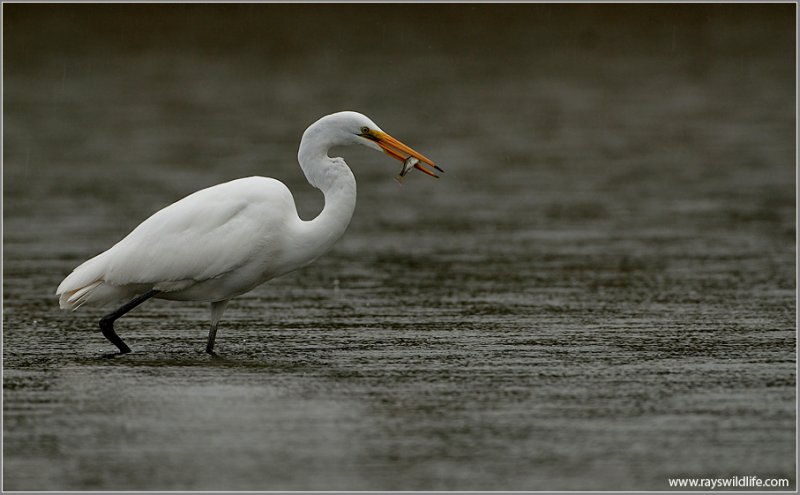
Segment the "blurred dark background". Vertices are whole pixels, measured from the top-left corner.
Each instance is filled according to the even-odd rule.
[[[680,194],[683,188],[729,188],[724,180],[778,174],[790,181],[793,137],[794,57],[793,6],[788,4],[756,5],[480,5],[262,4],[218,5],[142,4],[137,5],[5,5],[5,157],[8,207],[51,188],[80,188],[87,184],[83,172],[98,181],[139,170],[146,185],[179,195],[220,180],[251,174],[273,175],[291,182],[292,189],[305,187],[293,159],[301,130],[321,115],[342,109],[361,110],[387,129],[449,164],[460,187],[473,187],[488,161],[496,178],[527,186],[518,174],[542,183],[555,169],[570,182],[577,178],[639,202],[651,185]],[[386,166],[358,169],[362,181],[384,176]],[[179,180],[148,179],[150,166]],[[25,193],[9,185],[36,175]],[[788,188],[771,201],[789,201],[793,196]],[[312,192],[308,214],[321,206]],[[652,180],[646,185],[635,180],[642,174]]]
[[[5,489],[304,489],[430,490],[667,489],[666,477],[752,475],[795,479],[795,4],[3,4],[3,8],[4,448]],[[392,181],[399,165],[368,150],[341,150],[359,181],[359,205],[345,238],[315,264],[232,302],[217,341],[231,361],[215,364],[194,353],[206,335],[207,313],[202,304],[150,302],[122,323],[137,353],[121,361],[98,361],[107,345],[94,329],[102,308],[60,314],[52,292],[73,267],[114,243],[153,212],[202,187],[251,174],[277,177],[292,189],[304,219],[319,212],[323,197],[306,183],[295,159],[301,131],[320,116],[344,109],[364,112],[388,132],[437,161],[447,172],[438,182],[413,173],[401,189]]]

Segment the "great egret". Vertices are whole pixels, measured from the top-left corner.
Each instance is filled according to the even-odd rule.
[[[420,161],[413,166],[431,176],[438,176],[422,164],[441,170],[429,159],[384,132],[369,118],[357,112],[343,111],[322,117],[304,131],[299,147],[298,161],[309,183],[323,192],[325,202],[322,212],[310,222],[299,219],[291,191],[278,180],[262,177],[241,178],[198,191],[153,214],[114,246],[80,265],[62,281],[56,291],[61,308],[74,310],[85,304],[106,304],[121,300],[130,300],[100,320],[99,325],[104,336],[124,354],[132,351],[113,330],[114,321],[150,298],[211,302],[211,325],[205,350],[212,356],[218,324],[230,299],[245,293],[269,280],[308,265],[328,250],[347,228],[354,210],[356,199],[356,181],[344,159],[328,157],[328,150],[335,146],[359,144],[386,153],[399,160]]]

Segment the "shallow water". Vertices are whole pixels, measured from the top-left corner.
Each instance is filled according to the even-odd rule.
[[[545,5],[333,6],[75,6],[5,5],[4,10],[4,488],[8,490],[665,490],[668,477],[755,476],[795,480],[794,27],[791,6],[549,6]],[[349,230],[332,251],[309,268],[274,281],[231,302],[217,338],[220,360],[203,354],[209,315],[204,304],[150,301],[121,320],[116,328],[135,353],[114,360],[99,357],[114,348],[95,329],[103,307],[62,314],[52,292],[74,266],[111,245],[151,213],[200,187],[247,175],[270,175],[289,184],[306,219],[323,205],[294,162],[303,128],[323,114],[345,108],[362,110],[392,134],[434,159],[448,171],[439,182],[412,172],[401,188],[392,180],[400,165],[368,150],[343,150],[359,181],[359,203]]]

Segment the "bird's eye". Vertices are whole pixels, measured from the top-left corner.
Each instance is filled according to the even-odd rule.
[[[360,130],[362,134],[369,134],[370,130],[368,127],[364,126],[363,128],[362,126]]]

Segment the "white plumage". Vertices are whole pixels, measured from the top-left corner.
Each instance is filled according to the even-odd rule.
[[[226,299],[247,291],[246,279],[269,274],[269,265],[284,266],[283,256],[288,232],[300,226],[290,191],[277,180],[259,177],[235,180],[198,191],[152,215],[111,248],[76,268],[58,287],[61,307],[75,309],[85,303],[105,304],[132,297],[149,289],[163,291],[161,298],[212,301]]]
[[[207,350],[212,355],[217,324],[228,300],[242,294],[271,279],[307,265],[327,251],[346,229],[355,207],[356,181],[343,159],[327,157],[328,150],[334,146],[359,144],[383,151],[401,161],[410,155],[440,171],[430,160],[385,133],[367,117],[355,112],[340,112],[321,118],[303,133],[297,159],[309,182],[325,194],[325,207],[314,220],[306,221],[299,218],[291,192],[282,182],[270,178],[254,177],[238,179],[198,191],[155,213],[114,246],[82,264],[63,280],[56,291],[61,308],[74,310],[85,304],[101,305],[138,296],[141,300],[133,301],[100,321],[103,332],[123,353],[130,351],[113,331],[113,321],[149,297],[176,300],[206,301],[212,303],[212,324]],[[431,171],[417,164],[418,169],[435,176]]]

